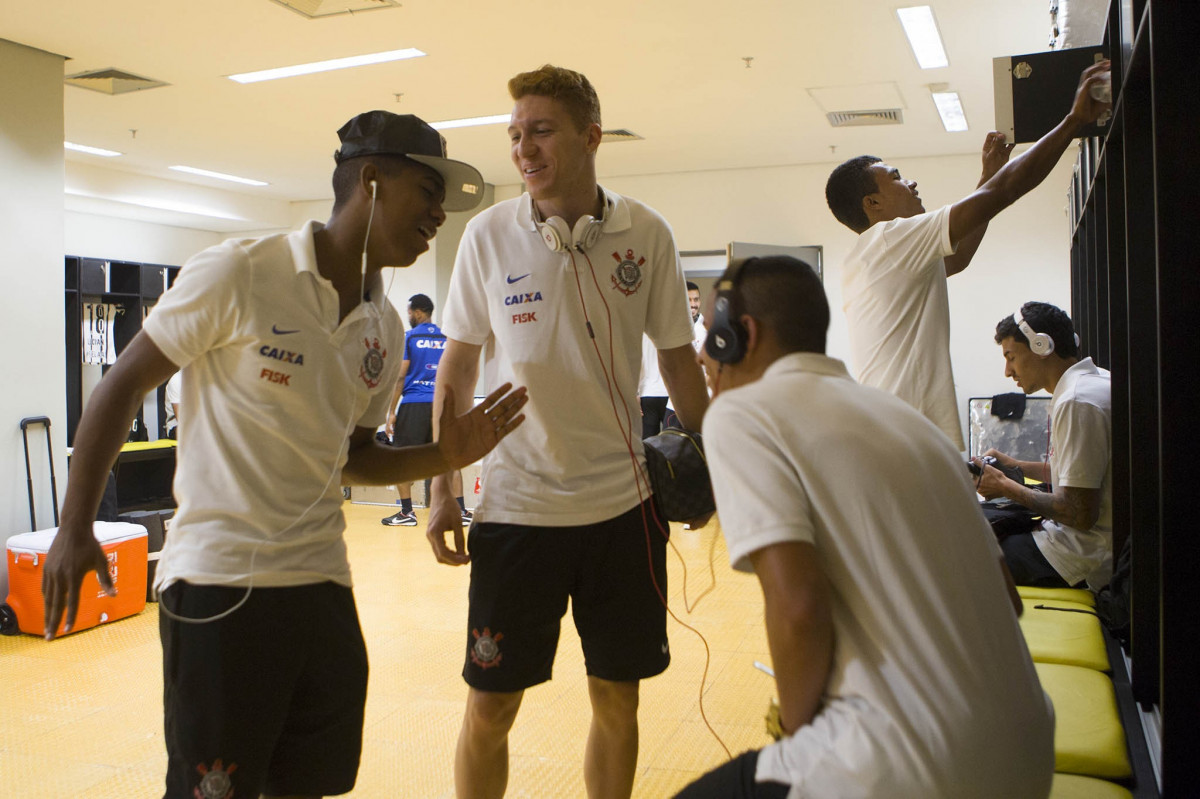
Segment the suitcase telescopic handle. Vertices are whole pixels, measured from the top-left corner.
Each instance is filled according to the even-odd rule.
[[[25,461],[27,473],[27,487],[32,531],[37,529],[31,464],[30,463],[27,430],[30,425],[44,425],[46,437],[47,454],[49,459],[49,464],[52,499],[55,526],[59,525],[59,516],[57,504],[57,494],[52,449],[52,443],[50,430],[51,424],[50,418],[46,416],[21,418],[20,425],[23,440]]]

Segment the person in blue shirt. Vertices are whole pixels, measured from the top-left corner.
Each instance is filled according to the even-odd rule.
[[[393,446],[402,447],[432,442],[432,406],[437,369],[447,340],[437,325],[432,322],[433,302],[427,295],[418,293],[410,297],[407,310],[410,329],[406,333],[404,355],[385,428]],[[400,512],[381,520],[385,526],[416,526],[417,520],[412,508],[411,483],[397,485],[401,506]],[[465,508],[462,486],[461,472],[454,472],[454,485],[457,500],[461,510],[463,523],[470,523],[473,514]]]

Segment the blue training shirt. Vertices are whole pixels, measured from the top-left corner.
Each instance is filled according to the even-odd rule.
[[[433,403],[437,369],[446,344],[446,338],[435,324],[428,322],[415,327],[406,333],[404,359],[409,363],[402,392],[401,403]]]

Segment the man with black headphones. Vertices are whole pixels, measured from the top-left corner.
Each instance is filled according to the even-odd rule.
[[[1011,146],[1000,132],[988,133],[982,152],[983,169],[978,188],[964,199],[927,213],[918,194],[916,181],[903,178],[898,170],[874,156],[860,156],[842,163],[831,173],[826,186],[826,200],[835,218],[859,235],[842,266],[843,295],[853,363],[860,382],[894,393],[931,419],[960,449],[964,449],[950,354],[950,320],[946,279],[968,268],[992,218],[1044,181],[1078,133],[1111,106],[1095,100],[1090,91],[1106,77],[1110,62],[1102,61],[1084,71],[1072,108],[1059,124],[1019,156],[1008,163]]]
[[[404,354],[385,429],[393,445],[403,447],[433,442],[432,409],[437,371],[445,345],[446,338],[432,320],[433,302],[427,295],[420,293],[408,298],[408,315],[409,329],[405,335]],[[397,485],[401,508],[397,513],[383,519],[384,526],[416,526],[417,520],[412,507],[411,482]],[[465,524],[472,519],[464,503],[461,472],[454,472],[454,490]]]
[[[94,569],[106,591],[114,590],[103,552],[91,532],[105,478],[143,397],[182,367],[183,404],[174,489],[178,507],[156,574],[163,653],[167,799],[226,796],[316,796],[346,793],[355,783],[360,756],[368,660],[352,592],[340,484],[392,484],[459,468],[481,457],[519,423],[523,392],[497,392],[466,415],[456,416],[456,396],[446,397],[438,444],[398,449],[375,443],[376,428],[385,420],[403,349],[403,326],[383,290],[382,267],[412,265],[451,211],[471,209],[482,195],[482,177],[471,166],[447,159],[442,136],[417,117],[376,111],[358,115],[342,126],[333,179],[334,205],[327,225],[314,221],[292,233],[223,242],[191,258],[94,392],[78,428],[62,523],[44,565],[46,637],[72,630],[83,576]]]
[[[470,688],[456,755],[455,778],[458,796],[485,799],[503,795],[508,777],[508,737],[526,689],[550,679],[561,621],[569,602],[585,653],[592,720],[585,757],[585,782],[592,797],[629,797],[637,759],[639,680],[661,673],[669,665],[665,605],[665,523],[658,525],[645,480],[637,388],[644,332],[653,342],[669,395],[685,426],[697,429],[708,404],[702,376],[695,362],[683,271],[669,226],[646,205],[598,186],[595,160],[601,137],[599,98],[588,79],[577,72],[548,65],[508,82],[515,104],[508,132],[513,162],[528,192],[472,217],[460,245],[442,322],[448,343],[439,371],[434,413],[449,388],[458,396],[474,388],[483,354],[485,387],[512,380],[530,388],[527,422],[483,461],[482,493],[469,534],[469,555],[447,477],[435,478],[428,536],[439,563],[472,564],[463,674]]]
[[[755,573],[763,590],[766,631],[778,695],[778,742],[725,763],[681,791],[678,799],[784,799],[788,796],[1005,799],[1048,795],[1054,770],[1053,711],[1040,686],[1014,612],[1021,606],[996,543],[971,491],[959,453],[928,419],[893,395],[855,383],[842,362],[824,355],[830,312],[820,280],[808,265],[788,256],[768,256],[732,265],[717,283],[702,360],[716,394],[702,427],[721,525],[733,568]]]
[[[1006,377],[1011,377],[1027,395],[1045,389],[1053,394],[1044,460],[1031,462],[1016,460],[993,449],[986,452],[1006,467],[1019,466],[1024,475],[1051,485],[1051,493],[1034,490],[1005,476],[1000,470],[975,459],[982,470],[976,490],[988,500],[1003,496],[1039,514],[1044,520],[1028,533],[1005,536],[1000,543],[1009,567],[1018,585],[1069,587],[1084,584],[1096,591],[1108,584],[1113,570],[1112,534],[1111,379],[1109,371],[1096,366],[1090,357],[1081,359],[1070,316],[1056,306],[1031,301],[997,323],[994,340],[1003,348]]]

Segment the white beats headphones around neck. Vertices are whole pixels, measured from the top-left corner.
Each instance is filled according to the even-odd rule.
[[[582,253],[593,246],[600,237],[608,217],[609,207],[608,197],[603,195],[603,214],[599,220],[590,215],[582,215],[571,229],[563,218],[556,216],[543,220],[539,220],[536,206],[531,199],[531,210],[535,224],[547,248],[553,252],[565,253],[572,249]]]

